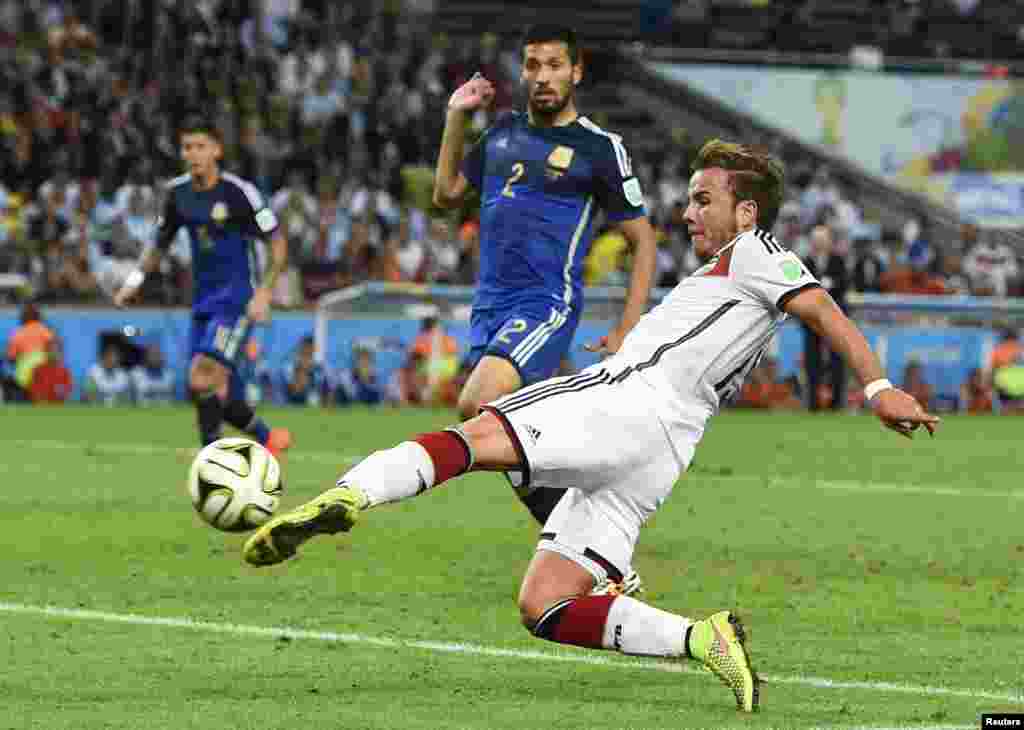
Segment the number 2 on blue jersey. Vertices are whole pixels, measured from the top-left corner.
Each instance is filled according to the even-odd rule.
[[[502,191],[502,195],[510,198],[515,197],[515,193],[512,191],[511,186],[520,180],[525,171],[525,165],[521,162],[516,162],[513,166],[511,175],[507,180],[505,185]]]

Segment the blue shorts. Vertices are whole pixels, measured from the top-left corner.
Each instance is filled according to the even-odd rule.
[[[520,375],[524,386],[549,378],[557,372],[562,359],[569,351],[579,320],[579,311],[554,306],[549,301],[527,302],[508,309],[473,310],[471,317],[470,348],[464,363],[474,368],[484,354],[504,358],[512,363]]]
[[[252,323],[246,315],[193,315],[191,334],[191,356],[202,354],[214,358],[236,373],[252,328]]]

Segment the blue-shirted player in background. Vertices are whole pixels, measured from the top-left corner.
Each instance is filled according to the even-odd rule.
[[[253,184],[219,169],[223,150],[221,134],[213,124],[194,116],[180,130],[181,153],[190,171],[167,183],[167,198],[154,246],[150,247],[113,299],[121,307],[137,293],[147,274],[156,270],[162,253],[168,249],[181,226],[187,227],[191,241],[193,280],[190,387],[197,412],[201,444],[207,444],[219,438],[223,421],[251,436],[277,455],[291,445],[291,434],[283,428],[271,429],[252,410],[244,398],[244,385],[237,369],[253,323],[267,320],[273,286],[287,264],[287,244],[275,216]],[[260,282],[254,239],[271,236],[270,265]]]
[[[576,111],[575,88],[582,79],[583,69],[575,33],[567,27],[539,24],[528,29],[522,40],[522,79],[528,95],[527,112],[502,115],[462,159],[467,117],[490,103],[495,93],[490,81],[478,75],[457,89],[450,99],[435,180],[434,204],[447,208],[459,206],[471,185],[480,192],[480,273],[471,316],[471,373],[459,398],[459,413],[466,419],[476,416],[480,405],[554,375],[570,347],[582,310],[582,267],[592,239],[592,222],[598,207],[619,226],[634,248],[633,271],[621,321],[591,350],[614,353],[646,308],[654,271],[656,236],[646,216],[642,191],[620,137],[602,129]],[[542,525],[566,490],[525,484],[521,475],[512,480],[519,498]]]

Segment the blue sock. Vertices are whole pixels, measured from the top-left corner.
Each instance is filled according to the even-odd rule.
[[[246,402],[245,391],[245,383],[243,379],[236,370],[232,370],[230,376],[227,397],[227,402],[236,401]]]

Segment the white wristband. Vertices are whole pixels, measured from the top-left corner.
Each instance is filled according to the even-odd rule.
[[[883,378],[873,381],[865,386],[864,391],[865,401],[870,401],[879,393],[885,390],[894,388],[893,384],[888,380]]]
[[[124,286],[133,289],[135,289],[142,285],[146,277],[145,272],[140,269],[135,269],[125,278]]]

